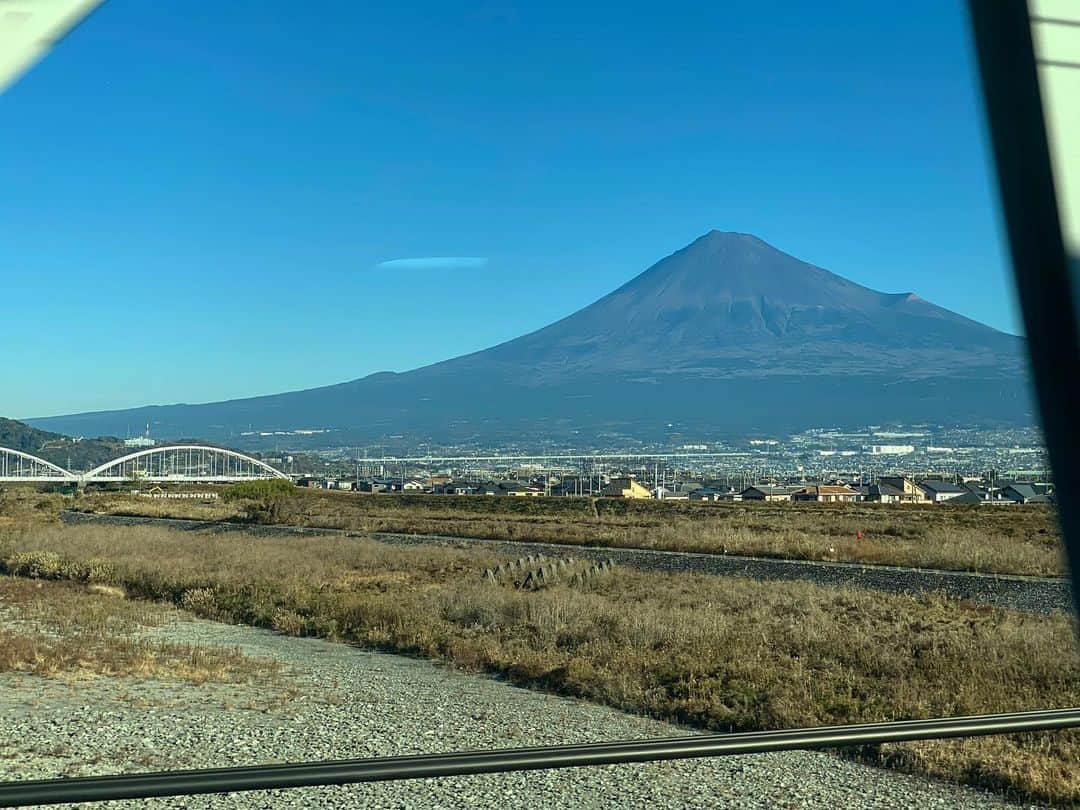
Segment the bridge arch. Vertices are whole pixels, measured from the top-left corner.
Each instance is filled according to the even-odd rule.
[[[78,480],[78,476],[46,460],[25,452],[0,446],[0,481],[44,481],[49,482]]]
[[[272,478],[289,479],[287,475],[262,461],[236,451],[201,445],[167,445],[143,449],[102,464],[81,476],[83,482],[125,481],[135,479],[160,482],[183,481],[218,482]]]

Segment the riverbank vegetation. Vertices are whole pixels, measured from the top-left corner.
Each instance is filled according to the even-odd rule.
[[[654,549],[809,560],[839,561],[1052,577],[1065,571],[1055,512],[1048,506],[981,506],[783,503],[697,503],[629,500],[612,498],[531,498],[354,493],[295,489],[290,497],[276,493],[264,509],[254,498],[210,501],[155,500],[124,493],[88,493],[72,504],[82,510],[109,514],[259,522],[343,530],[360,534],[384,532]]]
[[[174,532],[152,527],[32,525],[0,532],[0,568],[9,576],[118,587],[131,597],[181,607],[208,618],[330,639],[445,661],[466,670],[497,675],[519,685],[553,691],[705,729],[738,730],[797,727],[1080,705],[1080,663],[1070,619],[1063,615],[1032,616],[930,596],[905,596],[819,586],[625,570],[573,587],[561,584],[530,592],[483,582],[480,572],[506,559],[486,550],[423,546],[404,547],[338,537],[266,538],[243,533]],[[870,761],[1064,805],[1080,801],[1080,733],[1070,732],[883,746],[858,752]]]
[[[42,581],[40,577],[20,578],[0,575],[0,673],[18,676],[28,675],[64,679],[73,682],[90,677],[110,677],[176,680],[192,683],[265,681],[279,670],[273,661],[253,660],[234,650],[156,641],[146,632],[170,620],[177,611],[171,607],[143,600],[128,600],[120,587],[98,583],[87,584],[88,577],[66,581]],[[32,575],[43,572],[32,565],[26,571]],[[11,681],[4,688],[18,688]],[[16,556],[14,567],[21,567]]]

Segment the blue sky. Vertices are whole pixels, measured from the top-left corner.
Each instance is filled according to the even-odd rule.
[[[599,297],[711,228],[752,232],[788,252],[884,292],[909,291],[1004,330],[1019,332],[993,193],[962,2],[916,0],[895,8],[853,0],[823,4],[750,2],[581,5],[574,3],[321,3],[110,0],[0,100],[0,297],[5,313],[0,414],[23,417],[155,403],[209,401],[339,382],[380,370],[403,370],[482,348],[546,325]]]

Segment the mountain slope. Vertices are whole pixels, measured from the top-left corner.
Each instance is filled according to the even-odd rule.
[[[1023,342],[907,293],[892,295],[873,291],[818,267],[794,259],[753,236],[713,231],[663,260],[617,290],[560,322],[472,357],[484,362],[497,360],[525,369],[534,380],[538,369],[544,381],[561,376],[559,370],[679,372],[716,369],[723,377],[785,373],[812,374],[892,369],[908,377],[921,377],[947,370],[965,373],[1006,364],[1013,373],[1018,371]]]
[[[79,469],[87,469],[124,454],[124,444],[116,438],[75,439],[62,435],[37,429],[27,424],[0,416],[0,446],[28,453],[61,466]]]
[[[883,294],[796,259],[749,235],[713,231],[664,259],[610,294],[555,324],[492,348],[401,374],[382,373],[335,386],[207,405],[177,405],[32,420],[35,425],[70,432],[115,432],[128,423],[152,422],[155,436],[196,435],[222,439],[246,430],[334,427],[356,442],[396,433],[437,440],[499,440],[526,435],[589,439],[598,432],[615,432],[645,438],[661,435],[671,422],[704,436],[756,428],[775,431],[823,424],[864,424],[869,422],[1030,423],[1031,413],[1023,342],[909,294]]]

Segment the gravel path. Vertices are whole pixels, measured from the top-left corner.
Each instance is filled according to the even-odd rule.
[[[175,642],[238,647],[249,655],[275,658],[285,666],[278,682],[257,685],[191,684],[125,679],[86,679],[69,682],[25,676],[0,675],[0,779],[26,779],[106,773],[566,743],[687,734],[688,730],[594,705],[520,689],[492,679],[464,674],[431,663],[310,639],[291,638],[255,629],[179,618],[147,634]],[[504,806],[646,808],[714,807],[763,808],[981,808],[1014,806],[982,791],[881,770],[816,752],[786,752],[702,760],[461,777],[418,781],[97,804],[91,807],[386,807],[407,808]]]
[[[360,535],[339,530],[280,526],[243,526],[236,524],[173,519],[98,515],[66,511],[61,518],[68,523],[105,523],[121,525],[160,525],[187,530],[232,531],[240,530],[270,536],[318,535],[367,536],[382,542],[399,545],[434,544],[456,546],[481,545],[513,555],[525,556],[539,551],[555,555],[565,554],[598,560],[611,558],[619,564],[645,570],[672,572],[686,571],[726,576],[740,576],[763,580],[802,580],[828,586],[850,586],[896,593],[941,592],[952,598],[963,599],[1029,613],[1044,614],[1073,611],[1072,590],[1069,579],[1010,575],[984,574],[880,565],[792,560],[712,554],[453,537],[446,536],[379,533]]]

